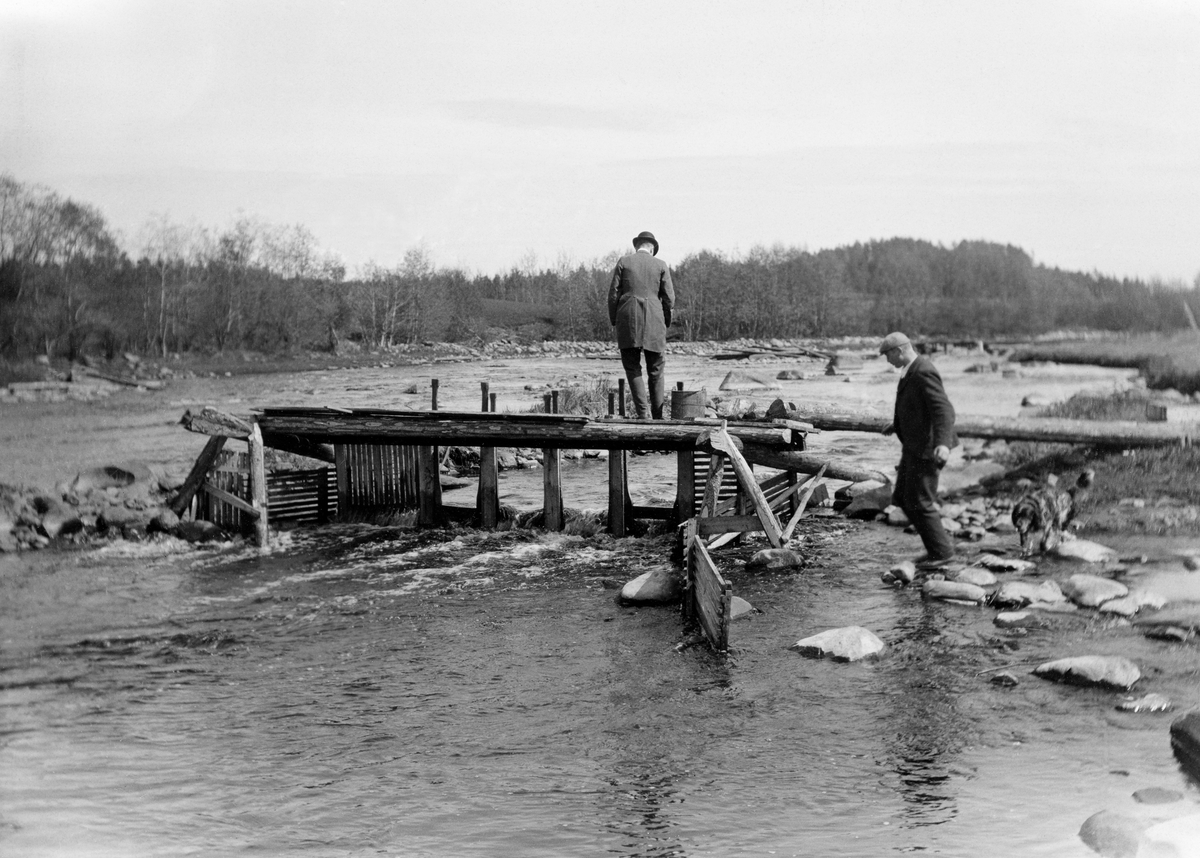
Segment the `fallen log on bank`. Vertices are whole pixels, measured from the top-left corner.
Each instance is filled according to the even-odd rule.
[[[958,415],[954,427],[959,437],[1019,441],[1078,444],[1124,448],[1171,446],[1187,446],[1200,439],[1200,427],[1196,424],[1146,423],[1130,421],[1100,421],[1059,418],[993,418],[970,415]],[[820,430],[880,433],[891,423],[890,417],[859,413],[837,413],[805,408],[785,409],[780,415],[775,408],[767,414],[806,422]]]

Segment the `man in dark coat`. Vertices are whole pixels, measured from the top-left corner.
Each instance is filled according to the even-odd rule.
[[[905,513],[922,539],[927,554],[918,559],[918,566],[927,569],[942,568],[955,558],[955,546],[943,527],[937,503],[937,489],[940,469],[947,463],[951,449],[959,444],[954,428],[955,412],[945,392],[940,374],[928,358],[918,355],[908,337],[901,332],[893,332],[883,340],[879,349],[891,365],[902,370],[896,397],[893,423],[883,431],[886,436],[895,433],[903,447],[892,499]]]
[[[632,240],[635,252],[619,259],[612,276],[608,300],[610,321],[616,330],[616,337],[637,417],[662,419],[665,396],[664,368],[665,364],[666,328],[670,326],[675,294],[667,264],[656,257],[660,246],[651,232],[642,232]],[[650,392],[642,376],[642,357],[644,353]]]

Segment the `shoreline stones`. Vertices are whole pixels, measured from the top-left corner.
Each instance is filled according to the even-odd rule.
[[[1071,576],[1063,587],[1062,592],[1075,603],[1084,607],[1098,607],[1109,601],[1127,596],[1129,592],[1125,585],[1111,579],[1089,574],[1076,574]]]
[[[982,587],[969,583],[953,581],[930,579],[922,586],[922,594],[927,598],[977,604],[981,604],[987,600],[987,591]]]
[[[851,662],[879,655],[885,648],[884,642],[872,632],[860,626],[848,626],[825,631],[798,641],[788,649],[813,658],[828,658],[837,662]]]

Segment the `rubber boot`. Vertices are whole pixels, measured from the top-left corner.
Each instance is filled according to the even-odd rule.
[[[639,419],[648,419],[650,416],[650,411],[646,385],[645,380],[641,375],[634,377],[628,377],[631,398],[635,409],[635,416]]]

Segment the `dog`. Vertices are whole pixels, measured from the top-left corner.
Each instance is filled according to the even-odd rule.
[[[1074,518],[1080,504],[1086,497],[1094,481],[1094,470],[1088,469],[1080,474],[1075,485],[1064,491],[1058,489],[1053,480],[1048,481],[1046,485],[1030,491],[1020,498],[1012,510],[1012,521],[1019,534],[1023,558],[1033,553],[1035,542],[1039,551],[1044,554],[1058,545],[1066,528]],[[1032,538],[1035,533],[1039,536],[1036,540]]]

